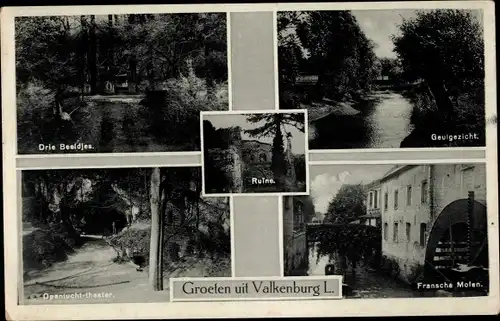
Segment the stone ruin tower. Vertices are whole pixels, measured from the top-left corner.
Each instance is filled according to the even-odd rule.
[[[239,193],[243,191],[243,172],[244,168],[242,154],[242,144],[241,127],[237,126],[229,129],[229,143],[228,156],[230,160],[231,165],[229,169],[232,184],[231,189],[234,193]]]

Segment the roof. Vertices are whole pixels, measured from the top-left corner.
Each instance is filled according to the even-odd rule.
[[[380,180],[381,182],[384,181],[385,181],[402,172],[406,171],[418,165],[396,165],[390,169]]]
[[[271,146],[271,144],[264,142],[263,142],[256,140],[242,140],[242,142],[248,142],[252,143],[250,142],[257,143],[263,145]]]
[[[380,186],[381,182],[381,179],[376,179],[378,180],[375,180],[365,185],[364,184],[365,189],[369,190],[375,188],[373,187],[377,187]]]
[[[378,213],[374,213],[363,215],[358,217],[358,219],[361,218],[379,218],[381,217],[381,213],[379,211]]]

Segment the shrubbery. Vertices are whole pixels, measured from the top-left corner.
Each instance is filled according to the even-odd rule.
[[[48,267],[57,262],[67,259],[68,254],[73,253],[75,248],[81,245],[82,242],[78,234],[68,232],[61,223],[56,225],[52,225],[43,229],[38,229],[23,237],[23,268],[25,272],[36,269],[43,269]]]
[[[404,94],[409,99],[414,107],[411,116],[411,123],[415,129],[412,139],[411,145],[420,145],[441,147],[442,146],[450,147],[457,146],[476,146],[484,144],[485,130],[485,125],[484,104],[480,104],[472,94],[466,93],[461,93],[455,97],[451,98],[453,105],[453,119],[447,120],[423,85],[421,85]],[[468,133],[477,134],[480,140],[463,141],[465,140],[453,141],[431,141],[431,134],[439,135],[448,134],[470,134]],[[413,147],[411,146],[401,146],[404,147]]]
[[[209,88],[204,80],[196,76],[193,68],[189,67],[186,74],[181,76],[177,79],[171,79],[165,82],[162,89],[165,93],[161,101],[151,100],[147,103],[151,109],[151,117],[154,133],[168,144],[173,144],[186,145],[192,148],[199,148],[200,132],[200,112],[214,110],[228,110],[228,93],[227,82],[216,84],[213,88]]]
[[[54,97],[55,95],[53,91],[45,87],[38,81],[28,83],[24,88],[18,88],[17,101],[17,119],[18,127],[17,129],[19,142],[22,143],[29,144],[29,142],[43,142],[43,138],[47,136],[54,129],[49,126],[48,120],[53,119],[54,111]]]

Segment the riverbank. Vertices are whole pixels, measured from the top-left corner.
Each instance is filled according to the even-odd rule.
[[[327,106],[309,107],[310,122],[309,135],[309,148],[314,149],[341,149],[364,148],[399,148],[401,141],[413,130],[410,120],[413,107],[409,100],[399,93],[391,90],[374,91],[361,97],[357,100],[352,100],[345,103],[338,103],[333,107]]]
[[[308,109],[308,119],[309,123],[313,123],[321,119],[330,115],[341,116],[351,116],[359,114],[361,112],[352,107],[357,103],[356,101],[336,102],[325,98],[319,102],[312,102],[308,104],[301,103],[300,109]]]
[[[404,97],[410,101],[414,107],[411,114],[411,122],[413,129],[402,141],[400,147],[404,148],[425,147],[474,147],[485,146],[485,127],[484,102],[478,102],[471,94],[465,93],[458,94],[458,96],[449,98],[453,108],[448,117],[445,117],[436,104],[434,98],[429,95],[429,91],[425,84],[420,84],[410,89],[406,90],[401,93]]]

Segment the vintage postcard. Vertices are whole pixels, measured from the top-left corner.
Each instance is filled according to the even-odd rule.
[[[493,1],[395,1],[371,2],[61,6],[5,7],[1,9],[2,131],[6,319],[11,320],[86,320],[275,317],[318,317],[448,315],[484,315],[500,313],[500,306],[495,9]]]

